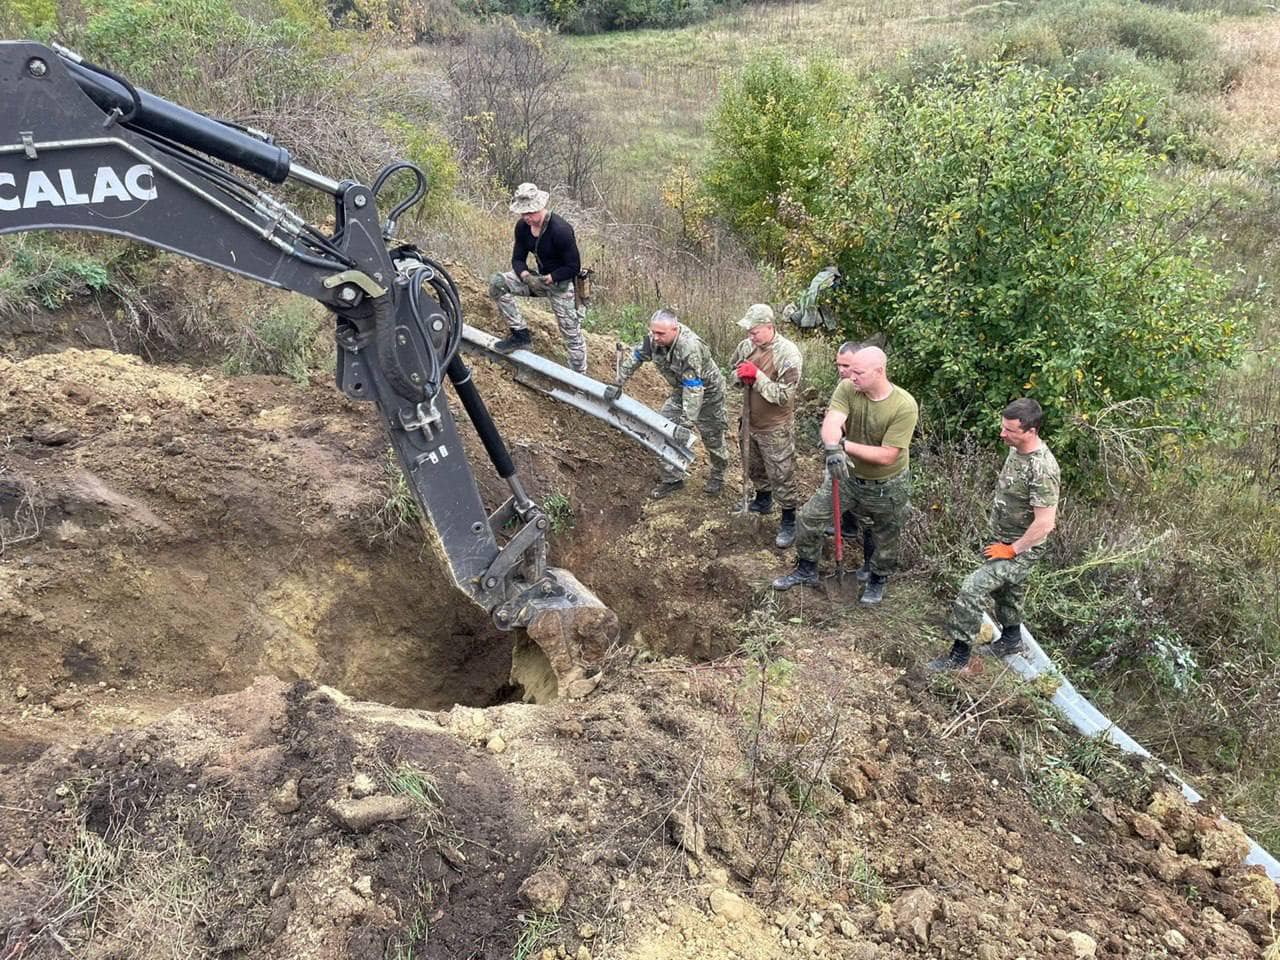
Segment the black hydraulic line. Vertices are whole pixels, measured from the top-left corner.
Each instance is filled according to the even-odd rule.
[[[81,60],[79,62],[84,68],[103,75],[120,84],[127,92],[131,101],[129,109],[121,112],[117,118],[119,122],[128,124],[133,121],[141,107],[141,101],[138,91],[130,82],[120,75],[100,65]]]
[[[73,60],[64,59],[65,67],[87,96],[108,113],[118,109],[123,115],[135,110],[128,123],[131,128],[164,136],[186,147],[200,151],[259,175],[274,183],[282,183],[289,176],[290,156],[286,149],[267,143],[194,111],[179,106],[141,89],[125,87],[122,83]]]
[[[471,372],[459,355],[455,355],[448,365],[447,373],[457,395],[476,430],[489,457],[500,477],[505,480],[514,476],[516,472],[514,464],[493,420],[471,378]]]

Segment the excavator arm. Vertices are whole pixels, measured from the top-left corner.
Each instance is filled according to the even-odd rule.
[[[589,667],[617,635],[617,617],[566,571],[547,566],[547,517],[522,487],[513,462],[460,354],[465,326],[456,288],[443,268],[413,247],[393,241],[395,221],[426,193],[425,175],[408,163],[391,164],[368,186],[349,180],[335,181],[295,163],[264,134],[216,120],[161,99],[62,48],[20,41],[0,45],[0,233],[54,229],[86,230],[123,236],[312,298],[328,307],[336,317],[337,385],[350,399],[374,402],[405,476],[435,535],[457,587],[488,612],[501,630],[524,628],[543,649],[555,670],[561,693],[580,693],[590,686]],[[447,379],[495,468],[511,496],[491,514],[486,510],[442,386]],[[237,167],[275,184],[293,181],[332,197],[334,229],[324,233],[230,167]],[[405,171],[416,178],[416,190],[380,222],[376,196],[392,175]],[[688,455],[658,424],[652,439],[670,458]]]

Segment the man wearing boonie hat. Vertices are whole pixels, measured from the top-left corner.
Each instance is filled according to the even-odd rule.
[[[496,349],[504,353],[532,346],[532,336],[515,300],[515,296],[535,296],[548,298],[568,351],[569,367],[583,374],[587,369],[586,346],[575,304],[574,283],[580,271],[580,257],[573,228],[567,221],[547,209],[549,193],[526,181],[516,188],[509,209],[520,217],[515,226],[511,271],[491,275],[490,291],[499,312],[511,329],[510,336],[496,342]],[[536,272],[529,269],[529,254],[534,255]]]
[[[796,395],[802,372],[802,357],[796,345],[776,331],[774,312],[768,304],[751,305],[738,323],[748,334],[737,347],[730,364],[734,380],[745,392],[743,403],[749,405],[747,462],[742,469],[754,487],[754,498],[747,508],[751,512],[764,515],[772,512],[775,495],[781,511],[781,520],[775,543],[778,548],[789,548],[795,541],[798,492],[795,476],[794,416]]]

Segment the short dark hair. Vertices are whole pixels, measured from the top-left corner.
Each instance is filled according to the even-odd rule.
[[[856,341],[845,341],[838,346],[837,355],[856,352],[863,348],[864,344]]]
[[[1016,419],[1023,430],[1033,429],[1039,432],[1043,419],[1043,411],[1038,402],[1031,398],[1024,397],[1015,400],[1007,405],[1002,414],[1003,419]]]

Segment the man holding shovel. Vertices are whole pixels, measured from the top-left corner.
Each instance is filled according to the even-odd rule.
[[[918,419],[918,405],[910,393],[888,381],[887,359],[882,349],[845,342],[837,351],[836,364],[840,379],[830,401],[820,430],[826,453],[827,471],[822,484],[799,512],[796,569],[772,582],[775,589],[784,590],[800,585],[818,585],[817,562],[820,556],[825,530],[832,521],[836,501],[844,511],[854,513],[862,530],[870,536],[863,566],[868,578],[860,601],[868,606],[882,602],[887,577],[898,569],[900,536],[910,507],[909,445]],[[836,513],[833,518],[839,532],[841,517]]]
[[[794,343],[776,332],[774,311],[768,304],[753,304],[738,323],[748,333],[735,350],[730,365],[734,370],[733,382],[744,390],[740,429],[744,478],[754,494],[744,509],[764,516],[772,512],[775,492],[782,516],[774,546],[784,549],[792,545],[796,537],[796,514],[798,491],[794,476],[795,454],[794,429],[795,398],[802,372],[802,357]]]

